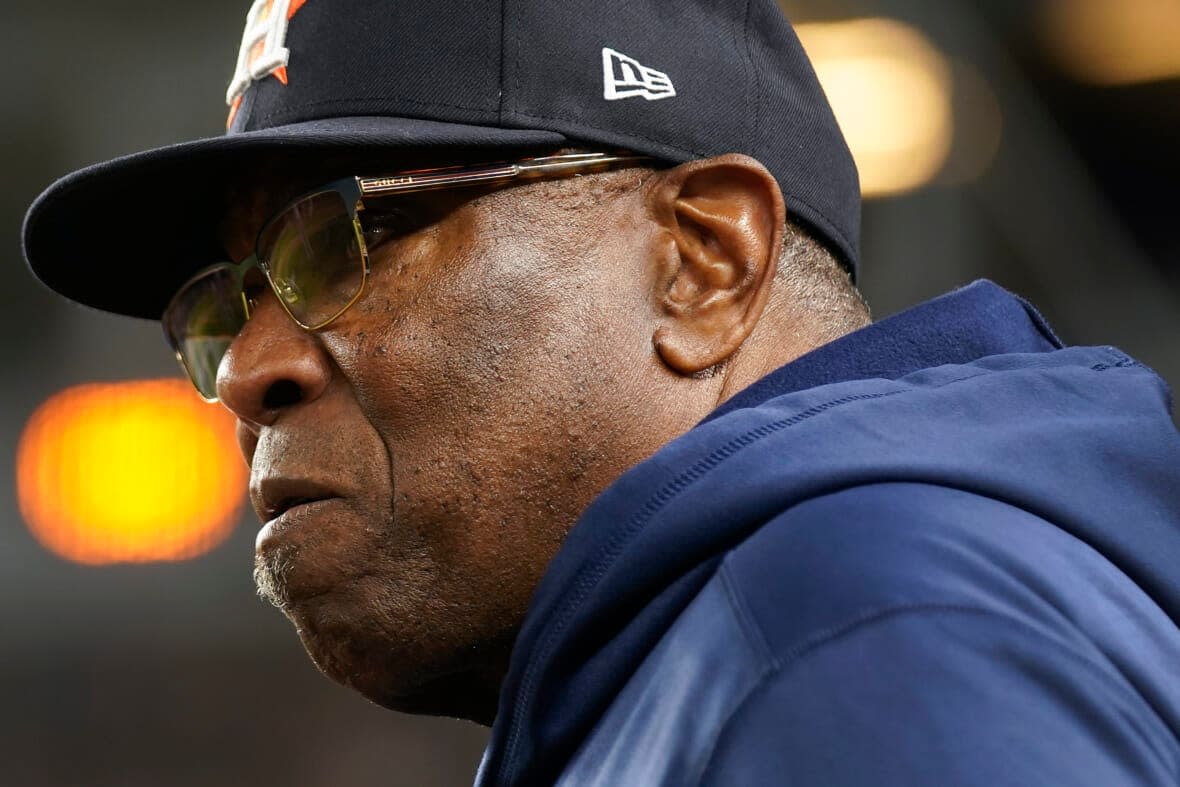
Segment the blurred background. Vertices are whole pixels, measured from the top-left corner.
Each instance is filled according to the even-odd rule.
[[[111,317],[61,301],[32,280],[20,255],[19,230],[24,211],[43,187],[73,169],[127,152],[222,132],[226,94],[249,2],[216,0],[191,3],[4,0],[0,36],[10,67],[0,72],[0,169],[6,180],[0,199],[0,368],[0,477],[0,782],[6,785],[469,784],[486,734],[469,723],[404,717],[378,709],[318,675],[283,617],[256,599],[250,576],[256,519],[244,506],[242,470],[225,421],[215,408],[195,407],[155,324]],[[1180,3],[1175,0],[782,0],[817,67],[860,164],[865,190],[862,285],[878,319],[981,276],[1033,299],[1067,342],[1117,344],[1174,382],[1180,380]],[[128,212],[128,240],[134,242],[135,216]]]

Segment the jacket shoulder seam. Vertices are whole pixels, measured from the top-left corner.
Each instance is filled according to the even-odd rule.
[[[925,615],[971,616],[990,618],[1035,639],[1081,667],[1117,692],[1148,708],[1156,721],[1171,733],[1171,737],[1175,740],[1175,734],[1140,694],[1116,679],[1108,671],[1091,659],[1022,621],[1002,612],[978,606],[934,603],[915,603],[872,610],[842,623],[823,629],[787,651],[751,688],[725,719],[713,740],[710,752],[695,784],[699,786],[705,784],[710,771],[714,767],[716,754],[722,741],[748,705],[769,686],[787,674],[793,665],[833,644],[878,624],[884,624],[903,617]],[[1173,762],[1173,768],[1180,776],[1180,763]]]
[[[769,644],[761,627],[733,582],[728,561],[723,561],[717,575],[731,611],[745,640],[758,655],[761,673],[722,723],[712,741],[712,747],[700,766],[700,770],[689,784],[700,784],[709,768],[715,749],[730,721],[748,700],[769,678],[780,671],[781,665]]]
[[[777,670],[781,665],[765,636],[763,629],[741,595],[732,578],[728,561],[723,561],[718,572],[718,577],[736,621],[746,640],[759,657],[763,665],[766,665],[769,671]]]

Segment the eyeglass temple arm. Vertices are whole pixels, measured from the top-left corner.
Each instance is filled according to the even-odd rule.
[[[605,154],[589,153],[547,157],[524,161],[512,164],[503,164],[458,171],[410,173],[396,176],[358,179],[362,196],[378,196],[481,183],[506,181],[515,178],[533,178],[590,171],[621,163],[636,163],[651,160],[644,156],[617,156]]]

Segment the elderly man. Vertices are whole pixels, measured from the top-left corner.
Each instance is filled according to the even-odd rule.
[[[393,710],[462,716],[493,726],[479,785],[890,784],[1175,784],[1180,775],[1180,581],[1180,448],[1164,383],[1114,348],[1064,348],[1031,305],[982,282],[873,325],[854,285],[859,196],[852,161],[803,52],[772,0],[633,0],[627,3],[257,1],[251,10],[228,100],[229,134],[113,161],[64,178],[38,199],[25,224],[26,255],[40,278],[70,298],[116,312],[158,319],[199,393],[234,412],[259,518],[258,589],[291,619],[315,663],[329,676]]]

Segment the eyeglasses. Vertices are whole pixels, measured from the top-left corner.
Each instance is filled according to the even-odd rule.
[[[264,224],[257,237],[253,254],[239,263],[222,262],[203,269],[181,286],[166,308],[161,319],[166,338],[201,397],[215,403],[217,370],[232,341],[249,319],[266,282],[290,318],[305,330],[314,331],[327,327],[360,299],[370,273],[369,250],[382,232],[381,221],[360,221],[368,200],[425,191],[480,185],[496,185],[518,180],[569,177],[649,162],[648,157],[626,154],[576,153],[564,155],[525,159],[518,162],[419,170],[381,177],[353,177],[332,182],[293,201]]]

